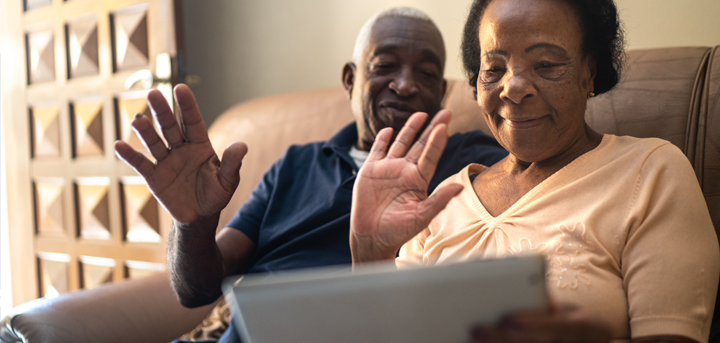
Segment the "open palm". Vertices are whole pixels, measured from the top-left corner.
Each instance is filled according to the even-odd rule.
[[[417,113],[411,116],[386,154],[387,146],[392,134],[392,128],[382,129],[377,135],[367,160],[358,174],[354,187],[351,214],[351,248],[354,262],[361,262],[394,258],[396,250],[426,227],[429,223],[461,189],[460,185],[454,184],[439,188],[428,198],[427,189],[447,141],[447,125],[451,115],[449,111],[441,111],[436,115],[417,141],[413,144],[413,140],[427,118],[426,113]]]
[[[182,84],[175,87],[175,95],[182,115],[184,131],[180,126],[162,94],[155,89],[148,94],[148,100],[167,144],[160,137],[154,128],[149,118],[137,115],[131,125],[155,159],[155,163],[120,140],[114,144],[117,155],[137,171],[145,180],[152,193],[176,221],[184,224],[193,222],[201,217],[217,215],[227,205],[239,182],[239,167],[248,147],[243,143],[234,143],[226,148],[221,163],[210,143],[205,126],[193,95],[188,87]]]

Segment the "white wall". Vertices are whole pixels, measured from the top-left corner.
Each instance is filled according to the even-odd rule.
[[[340,85],[340,73],[343,64],[350,59],[356,34],[366,19],[382,9],[399,5],[412,6],[424,11],[436,22],[444,37],[448,56],[446,70],[446,77],[463,77],[459,52],[461,31],[471,0],[301,0],[244,0],[184,0],[184,13],[188,74],[199,77],[199,84],[191,85],[207,120],[211,121],[223,111],[237,102],[261,96],[299,90]],[[720,43],[720,0],[616,0],[627,32],[628,49],[668,46],[697,45],[715,46]]]

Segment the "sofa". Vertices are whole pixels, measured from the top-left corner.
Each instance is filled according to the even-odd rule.
[[[685,153],[693,166],[701,186],[716,229],[720,228],[720,46],[669,48],[629,51],[621,84],[613,91],[589,100],[586,116],[588,124],[599,132],[642,137],[660,137],[673,143]],[[15,308],[12,314],[3,319],[0,328],[0,342],[167,342],[196,327],[211,310],[213,305],[195,309],[186,309],[179,305],[170,288],[167,274],[160,273],[146,278],[107,284],[93,289],[66,293],[52,299],[38,299]],[[229,206],[221,215],[221,227],[247,198],[263,173],[291,145],[326,139],[354,119],[342,88],[336,87],[274,96],[244,102],[229,109],[214,122],[209,131],[212,142],[219,151],[232,142],[240,140],[248,143],[249,149],[241,170],[241,183]],[[464,80],[449,80],[444,106],[454,113],[450,132],[462,132],[478,129],[490,133],[473,98],[471,89]],[[715,325],[710,341],[720,341]]]

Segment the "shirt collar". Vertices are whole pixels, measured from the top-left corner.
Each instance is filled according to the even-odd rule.
[[[355,122],[352,122],[342,129],[322,145],[322,151],[328,156],[334,153],[338,154],[344,160],[351,165],[353,169],[357,169],[349,154],[350,147],[357,142],[358,138],[357,127]]]

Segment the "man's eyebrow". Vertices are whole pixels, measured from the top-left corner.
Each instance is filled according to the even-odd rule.
[[[524,50],[526,53],[539,48],[545,48],[553,50],[556,50],[567,54],[567,51],[561,47],[560,46],[549,43],[540,43],[532,45]]]

